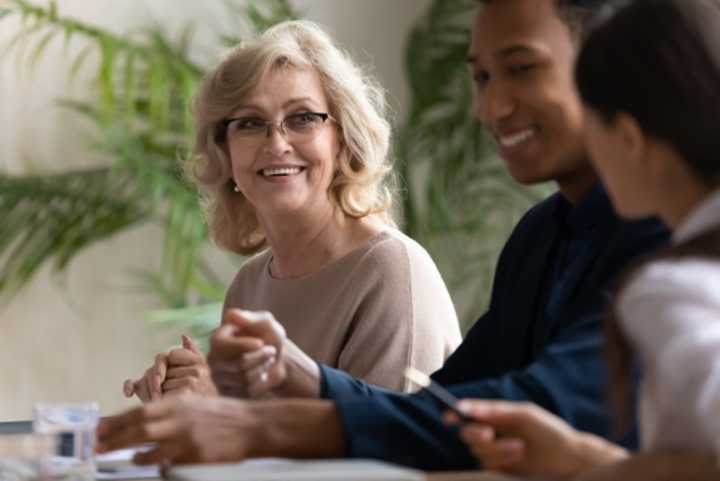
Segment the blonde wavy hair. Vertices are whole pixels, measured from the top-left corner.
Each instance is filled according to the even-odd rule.
[[[223,122],[262,81],[270,71],[279,68],[313,69],[319,74],[332,116],[336,119],[342,140],[338,170],[329,187],[329,196],[346,215],[356,219],[375,214],[388,224],[395,226],[392,210],[395,182],[388,156],[391,129],[388,120],[384,92],[376,81],[351,60],[318,25],[308,21],[288,21],[274,26],[252,41],[234,48],[218,66],[206,76],[193,102],[196,125],[196,137],[193,153],[186,166],[191,179],[203,193],[205,211],[211,234],[217,244],[242,255],[254,254],[266,246],[266,240],[253,207],[243,194],[234,191],[235,184],[225,141],[225,127]]]

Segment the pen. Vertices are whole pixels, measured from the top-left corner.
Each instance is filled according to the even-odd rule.
[[[471,422],[473,420],[459,410],[458,406],[459,400],[446,389],[439,384],[433,381],[430,377],[418,370],[412,367],[407,367],[404,373],[405,378],[426,390],[444,405],[456,414],[459,418],[461,423]]]

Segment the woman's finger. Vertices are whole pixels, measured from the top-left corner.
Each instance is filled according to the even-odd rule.
[[[167,355],[167,365],[175,367],[182,366],[189,366],[204,363],[205,359],[203,355],[184,348],[177,348],[170,351]]]
[[[261,377],[264,377],[266,383],[268,376],[268,372],[274,361],[274,359],[271,359],[249,370],[245,371],[244,375],[245,381],[247,385],[251,385],[256,383],[261,380]]]
[[[269,376],[267,371],[261,374],[254,382],[249,384],[247,391],[247,397],[251,399],[255,399],[260,397],[266,394],[271,391],[272,387],[269,383]]]
[[[188,366],[184,367],[172,367],[168,369],[165,379],[165,382],[172,379],[185,378],[199,378],[201,375],[201,366]]]
[[[254,368],[267,362],[275,357],[275,349],[271,346],[264,346],[264,347],[243,355],[233,360],[214,361],[211,365],[211,370],[214,375],[221,375],[236,376],[241,375],[250,369]]]
[[[261,339],[254,337],[240,335],[237,327],[230,324],[224,324],[216,330],[211,339],[211,349],[208,357],[211,361],[218,360],[231,360],[236,359],[242,354],[260,349],[265,344]]]
[[[123,392],[125,396],[125,397],[130,398],[135,394],[135,384],[139,381],[131,380],[133,379],[128,379],[124,381],[123,386]]]
[[[149,378],[149,386],[150,396],[152,400],[158,400],[162,398],[162,384],[165,379],[167,368],[167,356],[165,353],[161,353],[156,356],[154,366],[150,369]]]
[[[151,401],[150,386],[150,379],[148,376],[144,376],[136,381],[133,386],[134,392],[137,397],[144,403]]]
[[[189,378],[179,378],[167,380],[163,383],[163,392],[166,396],[170,392],[185,389],[191,392],[194,392],[194,388],[196,384],[194,381],[194,378]]]
[[[187,335],[181,335],[182,342],[183,348],[184,348],[198,355],[203,355],[199,347],[195,341],[191,337]]]

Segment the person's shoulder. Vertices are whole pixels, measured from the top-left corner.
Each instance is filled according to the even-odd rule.
[[[642,299],[644,303],[651,299],[659,300],[672,298],[676,299],[681,296],[687,299],[708,300],[720,304],[720,259],[707,259],[695,257],[675,259],[669,258],[647,262],[634,273],[623,289],[621,300],[629,302],[635,299]]]
[[[262,275],[266,271],[268,263],[272,254],[270,249],[265,249],[260,252],[245,260],[239,269],[234,278],[232,285],[236,285],[242,282],[246,279],[257,280],[258,276]]]
[[[398,229],[392,228],[387,228],[380,234],[376,242],[368,249],[365,261],[375,263],[386,264],[396,266],[400,263],[404,265],[410,264],[414,266],[435,266],[431,256],[421,244]]]
[[[424,278],[441,276],[428,252],[416,241],[397,229],[388,227],[374,237],[370,242],[367,248],[363,250],[362,255],[357,257],[356,263],[353,269],[355,275],[374,279],[385,284],[389,282],[399,282],[420,276]]]
[[[670,231],[664,223],[657,217],[650,217],[638,220],[619,220],[619,226],[615,236],[618,241],[625,244],[634,243],[651,243],[660,246],[667,244],[671,236]]]
[[[558,207],[558,203],[561,202],[561,194],[556,192],[531,206],[525,214],[521,217],[511,233],[511,238],[516,237],[524,233],[537,229],[544,229],[546,222],[554,217]]]
[[[242,293],[248,292],[248,288],[253,288],[258,285],[258,280],[267,267],[271,253],[268,248],[254,255],[246,260],[242,265],[227,288],[225,298],[225,307],[233,307],[241,304],[241,299]]]
[[[554,192],[543,199],[533,204],[523,216],[520,220],[521,224],[524,220],[526,222],[544,219],[555,214],[556,209],[558,208],[558,204],[562,198],[562,194],[559,192]]]
[[[604,253],[600,272],[609,279],[619,279],[618,274],[622,272],[630,272],[637,266],[643,265],[659,251],[667,246],[670,239],[670,231],[658,218],[647,218],[642,220],[627,221],[618,219],[618,223],[604,240]]]
[[[368,267],[375,269],[380,265],[384,269],[391,269],[400,265],[407,264],[408,260],[408,242],[401,238],[406,236],[400,232],[392,228],[386,228],[371,239],[359,258],[358,265]]]
[[[616,302],[616,311],[627,335],[639,346],[646,345],[654,349],[667,343],[671,339],[690,334],[711,324],[717,325],[715,321],[720,313],[720,261],[686,258],[688,259],[664,259],[649,262],[636,271],[622,288]]]

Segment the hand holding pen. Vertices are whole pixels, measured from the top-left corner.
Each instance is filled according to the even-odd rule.
[[[444,416],[444,421],[451,426],[460,425],[460,433],[461,437],[471,450],[483,463],[484,467],[491,468],[498,468],[506,463],[512,463],[522,456],[523,442],[517,439],[500,439],[499,429],[503,423],[499,421],[503,418],[497,416],[503,408],[513,403],[498,404],[494,401],[468,400],[460,400],[439,384],[433,381],[430,377],[414,368],[408,367],[405,371],[405,377],[424,389],[433,396],[448,409]]]
[[[544,479],[572,479],[579,473],[600,465],[620,461],[628,455],[624,449],[596,436],[578,431],[558,417],[533,403],[495,400],[462,399],[455,405],[465,418],[460,428],[460,436],[484,468],[522,476],[531,475]],[[449,424],[457,424],[460,420],[454,411],[447,411],[445,421]]]

